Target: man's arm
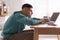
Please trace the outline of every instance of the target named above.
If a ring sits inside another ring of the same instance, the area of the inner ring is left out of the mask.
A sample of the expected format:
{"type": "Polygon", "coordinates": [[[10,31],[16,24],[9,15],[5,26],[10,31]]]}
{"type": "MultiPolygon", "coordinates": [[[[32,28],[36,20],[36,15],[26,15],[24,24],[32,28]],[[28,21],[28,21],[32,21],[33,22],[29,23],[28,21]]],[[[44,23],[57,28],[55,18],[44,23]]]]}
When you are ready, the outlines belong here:
{"type": "Polygon", "coordinates": [[[35,20],[41,20],[38,18],[31,18],[35,20]]]}
{"type": "Polygon", "coordinates": [[[40,22],[40,20],[36,20],[32,18],[30,18],[18,13],[15,14],[16,21],[27,25],[39,24],[40,22]]]}

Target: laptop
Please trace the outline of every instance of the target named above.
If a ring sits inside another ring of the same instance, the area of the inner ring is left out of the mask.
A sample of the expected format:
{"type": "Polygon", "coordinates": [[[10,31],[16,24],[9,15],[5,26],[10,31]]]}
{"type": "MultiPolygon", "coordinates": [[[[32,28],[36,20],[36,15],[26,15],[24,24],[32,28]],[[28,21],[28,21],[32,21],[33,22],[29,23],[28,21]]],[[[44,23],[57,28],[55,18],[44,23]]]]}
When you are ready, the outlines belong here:
{"type": "Polygon", "coordinates": [[[56,26],[58,25],[54,24],[58,17],[60,13],[56,12],[58,13],[55,12],[55,14],[54,12],[49,20],[48,18],[49,22],[47,24],[49,25],[56,26]]]}

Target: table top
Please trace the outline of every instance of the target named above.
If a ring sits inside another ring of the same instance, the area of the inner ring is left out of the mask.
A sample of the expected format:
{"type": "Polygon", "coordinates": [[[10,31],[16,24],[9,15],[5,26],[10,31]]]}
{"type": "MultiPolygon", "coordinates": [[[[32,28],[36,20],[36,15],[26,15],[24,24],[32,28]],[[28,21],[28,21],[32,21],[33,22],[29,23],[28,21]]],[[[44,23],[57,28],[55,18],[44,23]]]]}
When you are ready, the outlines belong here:
{"type": "Polygon", "coordinates": [[[46,24],[41,24],[37,25],[31,25],[31,28],[48,28],[46,27],[51,28],[60,28],[60,26],[53,26],[46,24]]]}
{"type": "Polygon", "coordinates": [[[53,26],[45,24],[41,24],[37,25],[33,25],[30,27],[35,29],[35,31],[38,31],[38,34],[43,34],[54,35],[60,35],[60,26],[53,26]]]}

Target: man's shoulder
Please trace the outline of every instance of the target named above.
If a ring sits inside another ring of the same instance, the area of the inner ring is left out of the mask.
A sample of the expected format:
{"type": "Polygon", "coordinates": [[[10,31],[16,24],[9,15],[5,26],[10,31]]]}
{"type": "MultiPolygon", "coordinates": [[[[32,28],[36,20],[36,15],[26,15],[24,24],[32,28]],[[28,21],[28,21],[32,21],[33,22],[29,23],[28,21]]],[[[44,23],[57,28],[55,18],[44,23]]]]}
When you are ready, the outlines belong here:
{"type": "Polygon", "coordinates": [[[23,17],[24,16],[22,12],[23,11],[15,11],[13,15],[16,16],[22,16],[23,17]]]}
{"type": "Polygon", "coordinates": [[[16,15],[17,13],[18,15],[23,13],[21,12],[23,11],[16,11],[12,14],[16,15]]]}
{"type": "Polygon", "coordinates": [[[16,11],[13,13],[21,13],[23,11],[16,11]]]}

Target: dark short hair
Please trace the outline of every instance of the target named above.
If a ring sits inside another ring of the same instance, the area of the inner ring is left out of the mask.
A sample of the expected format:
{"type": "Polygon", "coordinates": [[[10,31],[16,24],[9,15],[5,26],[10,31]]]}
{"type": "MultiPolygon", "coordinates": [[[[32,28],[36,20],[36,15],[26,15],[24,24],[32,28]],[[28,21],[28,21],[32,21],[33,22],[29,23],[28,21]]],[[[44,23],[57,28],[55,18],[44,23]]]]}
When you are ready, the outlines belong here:
{"type": "Polygon", "coordinates": [[[32,5],[28,4],[24,4],[23,6],[22,4],[22,10],[24,7],[31,8],[32,8],[32,5]]]}

